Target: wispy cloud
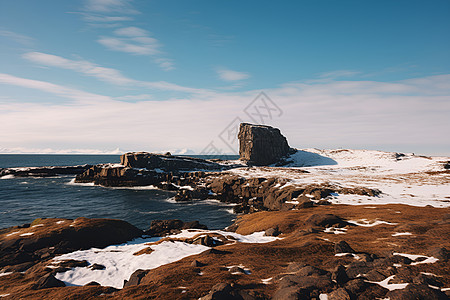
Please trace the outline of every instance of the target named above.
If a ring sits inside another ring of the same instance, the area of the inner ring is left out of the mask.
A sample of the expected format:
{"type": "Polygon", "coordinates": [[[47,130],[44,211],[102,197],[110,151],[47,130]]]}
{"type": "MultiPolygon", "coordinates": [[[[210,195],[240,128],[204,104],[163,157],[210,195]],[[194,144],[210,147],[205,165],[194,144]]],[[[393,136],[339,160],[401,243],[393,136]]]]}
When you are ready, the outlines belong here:
{"type": "Polygon", "coordinates": [[[136,55],[154,55],[160,53],[158,49],[160,46],[157,40],[149,37],[145,39],[137,38],[132,38],[126,39],[114,37],[102,37],[98,39],[98,42],[110,50],[128,53],[136,55]]]}
{"type": "Polygon", "coordinates": [[[320,74],[320,77],[323,78],[329,79],[346,78],[355,76],[361,74],[361,72],[353,70],[338,70],[334,71],[327,72],[320,74]]]}
{"type": "Polygon", "coordinates": [[[216,71],[220,79],[224,80],[225,81],[238,81],[246,79],[247,79],[251,76],[248,73],[235,71],[229,69],[223,68],[217,68],[216,71]]]}
{"type": "Polygon", "coordinates": [[[159,67],[165,71],[170,71],[176,69],[173,60],[168,58],[162,57],[163,54],[161,50],[162,44],[155,38],[150,36],[150,34],[147,30],[132,26],[130,27],[124,27],[117,29],[113,32],[115,36],[103,36],[98,39],[98,42],[110,50],[128,53],[135,55],[142,55],[154,57],[154,62],[159,65],[159,67]]]}
{"type": "Polygon", "coordinates": [[[94,77],[102,81],[109,83],[121,85],[127,85],[160,90],[181,92],[199,94],[203,94],[210,93],[207,89],[199,89],[177,85],[173,83],[162,81],[142,81],[129,78],[125,76],[119,71],[115,69],[103,67],[91,62],[84,60],[72,60],[55,55],[38,52],[30,52],[24,54],[23,57],[28,60],[39,65],[55,67],[71,70],[88,76],[94,77]]]}
{"type": "Polygon", "coordinates": [[[116,13],[131,14],[135,14],[140,13],[133,8],[129,0],[85,0],[84,10],[91,12],[102,13],[116,13]]]}
{"type": "Polygon", "coordinates": [[[115,34],[120,36],[135,37],[144,37],[148,36],[148,31],[145,30],[140,28],[131,26],[132,27],[127,27],[118,29],[114,31],[115,34]]]}
{"type": "Polygon", "coordinates": [[[83,103],[102,102],[109,100],[112,98],[105,96],[86,92],[76,89],[70,88],[63,86],[43,81],[23,78],[3,73],[0,73],[0,83],[34,89],[56,95],[83,103]]]}
{"type": "Polygon", "coordinates": [[[6,37],[15,41],[16,42],[26,46],[31,46],[34,40],[34,39],[28,36],[7,30],[1,30],[0,28],[0,36],[6,37]]]}

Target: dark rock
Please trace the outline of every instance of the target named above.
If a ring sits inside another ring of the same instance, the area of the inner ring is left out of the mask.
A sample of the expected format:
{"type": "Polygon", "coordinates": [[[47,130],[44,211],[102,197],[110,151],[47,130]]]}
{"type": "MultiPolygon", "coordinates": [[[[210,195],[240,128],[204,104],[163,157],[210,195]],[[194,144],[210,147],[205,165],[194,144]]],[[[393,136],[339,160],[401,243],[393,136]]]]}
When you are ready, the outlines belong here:
{"type": "Polygon", "coordinates": [[[424,284],[416,285],[418,284],[409,284],[403,289],[401,289],[390,291],[385,296],[391,300],[408,300],[412,299],[423,300],[445,300],[449,298],[444,293],[439,290],[431,288],[424,284]]]}
{"type": "Polygon", "coordinates": [[[336,225],[342,227],[348,224],[347,223],[339,217],[333,214],[314,214],[311,216],[305,221],[306,225],[312,226],[315,227],[315,226],[322,227],[326,227],[336,225]]]}
{"type": "Polygon", "coordinates": [[[448,170],[449,168],[450,170],[450,161],[447,161],[444,165],[444,169],[448,170]]]}
{"type": "Polygon", "coordinates": [[[423,284],[429,285],[442,288],[444,285],[443,283],[438,280],[437,279],[435,276],[428,275],[421,273],[414,277],[413,279],[413,283],[418,285],[423,284]]]}
{"type": "Polygon", "coordinates": [[[443,261],[447,261],[449,259],[450,255],[449,251],[446,248],[442,247],[434,247],[428,251],[428,254],[443,261]]]}
{"type": "Polygon", "coordinates": [[[281,234],[281,232],[279,230],[278,226],[270,228],[266,230],[265,231],[265,236],[275,236],[275,237],[281,234]]]}
{"type": "Polygon", "coordinates": [[[291,152],[293,152],[289,146],[287,140],[281,133],[279,129],[263,125],[255,125],[241,122],[238,136],[239,142],[239,149],[240,159],[251,165],[256,165],[260,166],[264,165],[268,165],[276,163],[291,152]]]}
{"type": "Polygon", "coordinates": [[[272,300],[291,300],[306,299],[310,298],[306,295],[310,294],[306,291],[305,291],[298,287],[294,286],[290,286],[290,287],[281,288],[277,290],[274,294],[272,298],[272,300]]]}
{"type": "Polygon", "coordinates": [[[331,205],[332,203],[330,201],[323,199],[320,200],[315,203],[318,205],[331,205]]]}
{"type": "Polygon", "coordinates": [[[200,262],[196,260],[193,260],[191,264],[192,267],[201,267],[205,266],[205,264],[200,262]]]}
{"type": "Polygon", "coordinates": [[[343,285],[349,281],[349,279],[344,266],[340,265],[336,267],[331,276],[331,279],[335,281],[336,281],[336,283],[342,286],[343,285]]]}
{"type": "Polygon", "coordinates": [[[198,299],[201,300],[254,300],[258,298],[250,294],[243,290],[238,286],[234,284],[224,283],[219,283],[214,285],[208,294],[198,299]]]}
{"type": "Polygon", "coordinates": [[[87,286],[100,286],[100,284],[99,283],[95,281],[92,281],[84,285],[87,286]]]}
{"type": "Polygon", "coordinates": [[[39,167],[17,168],[8,168],[0,169],[0,178],[7,175],[11,175],[17,177],[52,177],[60,175],[74,175],[81,174],[88,169],[92,167],[92,165],[81,165],[79,166],[57,166],[39,167]]]}
{"type": "Polygon", "coordinates": [[[335,290],[328,294],[327,300],[351,300],[351,298],[347,291],[343,288],[338,288],[340,289],[335,290]]]}
{"type": "Polygon", "coordinates": [[[367,283],[364,279],[360,278],[356,278],[358,279],[354,279],[347,282],[344,287],[349,292],[351,296],[355,296],[355,297],[363,292],[369,287],[369,283],[367,283]]]}
{"type": "Polygon", "coordinates": [[[96,263],[88,267],[91,269],[94,270],[103,270],[107,267],[103,266],[105,265],[97,264],[96,263]]]}
{"type": "Polygon", "coordinates": [[[298,208],[296,209],[309,208],[314,206],[314,202],[311,201],[308,197],[304,197],[304,198],[299,197],[298,199],[299,203],[294,207],[298,208]]]}
{"type": "Polygon", "coordinates": [[[285,288],[295,286],[302,289],[310,291],[315,290],[330,290],[334,285],[329,276],[325,275],[301,276],[297,276],[297,274],[293,274],[291,275],[287,275],[281,278],[279,284],[279,288],[285,288]]]}
{"type": "Polygon", "coordinates": [[[172,156],[143,152],[129,152],[131,153],[126,153],[121,156],[121,164],[129,168],[144,168],[148,170],[153,170],[158,169],[167,172],[194,171],[197,170],[222,170],[224,166],[214,162],[208,161],[203,159],[180,156],[172,156]]]}
{"type": "Polygon", "coordinates": [[[172,220],[154,220],[152,221],[149,229],[144,232],[146,234],[152,236],[163,236],[179,232],[183,229],[207,229],[207,226],[200,224],[198,221],[186,222],[176,219],[172,220]]]}
{"type": "Polygon", "coordinates": [[[231,267],[228,271],[231,273],[235,273],[246,274],[246,271],[243,269],[237,266],[235,266],[231,267]]]}
{"type": "Polygon", "coordinates": [[[327,272],[321,269],[317,268],[316,267],[307,265],[299,269],[299,270],[295,272],[296,274],[294,275],[303,277],[306,276],[318,276],[327,274],[327,272]]]}
{"type": "Polygon", "coordinates": [[[334,249],[336,254],[341,253],[355,253],[355,252],[350,246],[347,242],[343,241],[339,241],[339,242],[335,244],[334,249]]]}
{"type": "Polygon", "coordinates": [[[124,288],[127,287],[132,286],[139,285],[143,277],[148,274],[149,270],[145,270],[139,269],[132,273],[129,279],[129,280],[124,282],[124,288]]]}
{"type": "Polygon", "coordinates": [[[302,263],[294,262],[292,262],[288,264],[286,271],[286,273],[295,273],[299,271],[301,269],[307,266],[306,264],[302,263]]]}
{"type": "Polygon", "coordinates": [[[31,288],[35,290],[43,289],[48,288],[61,287],[65,287],[65,283],[55,278],[53,274],[49,273],[50,274],[45,275],[38,280],[31,288]]]}
{"type": "Polygon", "coordinates": [[[201,236],[194,239],[192,243],[209,247],[214,247],[223,244],[221,241],[216,240],[211,237],[207,235],[208,236],[201,236]]]}

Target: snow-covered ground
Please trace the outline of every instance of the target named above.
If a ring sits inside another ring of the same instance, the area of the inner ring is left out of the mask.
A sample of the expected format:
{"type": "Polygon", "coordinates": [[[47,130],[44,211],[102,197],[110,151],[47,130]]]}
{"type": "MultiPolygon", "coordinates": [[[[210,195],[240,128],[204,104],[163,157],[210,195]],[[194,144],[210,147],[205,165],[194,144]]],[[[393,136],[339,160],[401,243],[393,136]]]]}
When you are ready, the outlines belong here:
{"type": "MultiPolygon", "coordinates": [[[[150,244],[148,243],[156,242],[162,238],[151,238],[143,239],[142,238],[123,244],[110,246],[103,249],[94,248],[86,250],[77,251],[59,256],[54,259],[54,265],[61,261],[73,259],[78,261],[87,260],[90,265],[97,264],[105,266],[104,270],[93,270],[89,267],[77,267],[65,272],[57,273],[55,277],[63,281],[68,285],[84,285],[93,281],[97,282],[104,286],[111,286],[117,288],[122,288],[124,280],[128,280],[131,274],[138,269],[153,269],[163,265],[171,263],[192,255],[198,254],[211,248],[201,245],[191,244],[179,241],[164,241],[160,243],[150,244]],[[153,250],[150,254],[133,255],[136,253],[149,247],[153,250]]],[[[250,235],[242,235],[232,232],[200,230],[184,230],[179,234],[167,236],[170,238],[189,238],[201,234],[214,233],[226,236],[232,236],[237,242],[246,243],[267,243],[280,238],[264,236],[264,232],[256,232],[250,235]]]]}
{"type": "Polygon", "coordinates": [[[335,195],[329,200],[334,203],[345,204],[380,204],[399,203],[420,206],[431,205],[435,207],[450,207],[450,174],[438,171],[444,171],[444,164],[450,161],[450,157],[429,157],[410,154],[402,154],[381,151],[341,149],[335,150],[303,149],[294,154],[287,160],[289,164],[282,167],[268,167],[238,168],[229,171],[245,177],[275,177],[288,179],[288,185],[295,185],[302,186],[315,183],[320,184],[324,183],[341,187],[366,187],[380,190],[382,194],[377,197],[373,197],[345,194],[335,195]],[[310,173],[304,173],[299,170],[305,170],[310,173]]]}

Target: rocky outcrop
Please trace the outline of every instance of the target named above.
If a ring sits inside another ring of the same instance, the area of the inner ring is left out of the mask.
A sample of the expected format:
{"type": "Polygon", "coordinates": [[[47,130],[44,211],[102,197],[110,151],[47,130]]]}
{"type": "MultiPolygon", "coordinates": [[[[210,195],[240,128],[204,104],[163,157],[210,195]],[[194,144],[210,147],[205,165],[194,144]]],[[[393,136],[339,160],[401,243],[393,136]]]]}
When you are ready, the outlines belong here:
{"type": "Polygon", "coordinates": [[[296,151],[290,148],[286,139],[281,133],[279,129],[264,125],[257,125],[245,123],[241,123],[238,136],[239,142],[239,149],[240,159],[247,162],[248,164],[253,165],[260,166],[273,164],[279,162],[283,157],[296,151]]]}
{"type": "Polygon", "coordinates": [[[96,247],[102,248],[110,245],[124,242],[140,236],[144,233],[141,230],[123,220],[78,218],[74,220],[64,219],[37,219],[32,223],[0,230],[0,267],[17,265],[35,261],[41,259],[48,259],[58,254],[66,253],[78,250],[96,247]]]}
{"type": "Polygon", "coordinates": [[[155,185],[165,181],[167,177],[164,173],[153,170],[141,169],[137,169],[120,166],[97,165],[90,168],[83,173],[76,176],[75,181],[77,183],[93,183],[96,185],[109,186],[107,187],[118,186],[138,186],[155,185]]]}
{"type": "Polygon", "coordinates": [[[160,170],[164,172],[181,172],[201,170],[220,170],[224,169],[224,166],[217,163],[202,159],[189,157],[177,156],[173,156],[169,154],[164,155],[144,152],[129,152],[131,153],[126,153],[121,156],[121,164],[129,168],[137,168],[141,169],[144,168],[148,170],[160,170]]]}
{"type": "Polygon", "coordinates": [[[74,175],[81,174],[88,169],[92,167],[92,165],[80,165],[78,166],[59,166],[37,167],[10,168],[0,169],[0,178],[5,176],[24,177],[52,177],[60,175],[74,175]]]}

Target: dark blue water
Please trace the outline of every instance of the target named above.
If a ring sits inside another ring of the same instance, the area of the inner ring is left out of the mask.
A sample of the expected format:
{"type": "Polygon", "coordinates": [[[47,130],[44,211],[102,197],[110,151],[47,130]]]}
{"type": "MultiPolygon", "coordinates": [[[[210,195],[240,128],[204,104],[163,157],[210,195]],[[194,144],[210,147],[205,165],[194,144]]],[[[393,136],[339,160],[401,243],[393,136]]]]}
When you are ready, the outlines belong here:
{"type": "MultiPolygon", "coordinates": [[[[230,213],[231,207],[215,201],[197,201],[185,203],[176,203],[170,199],[174,196],[173,192],[152,189],[126,188],[107,188],[96,186],[79,185],[72,183],[74,176],[67,176],[63,177],[43,178],[20,178],[0,179],[0,228],[28,223],[37,218],[46,217],[75,218],[79,217],[100,218],[113,218],[125,220],[142,229],[148,228],[152,220],[159,219],[180,219],[186,221],[198,220],[212,229],[221,229],[231,224],[235,216],[230,213]]],[[[61,165],[72,165],[106,163],[119,163],[119,155],[0,155],[0,167],[46,166],[61,165]]]]}

